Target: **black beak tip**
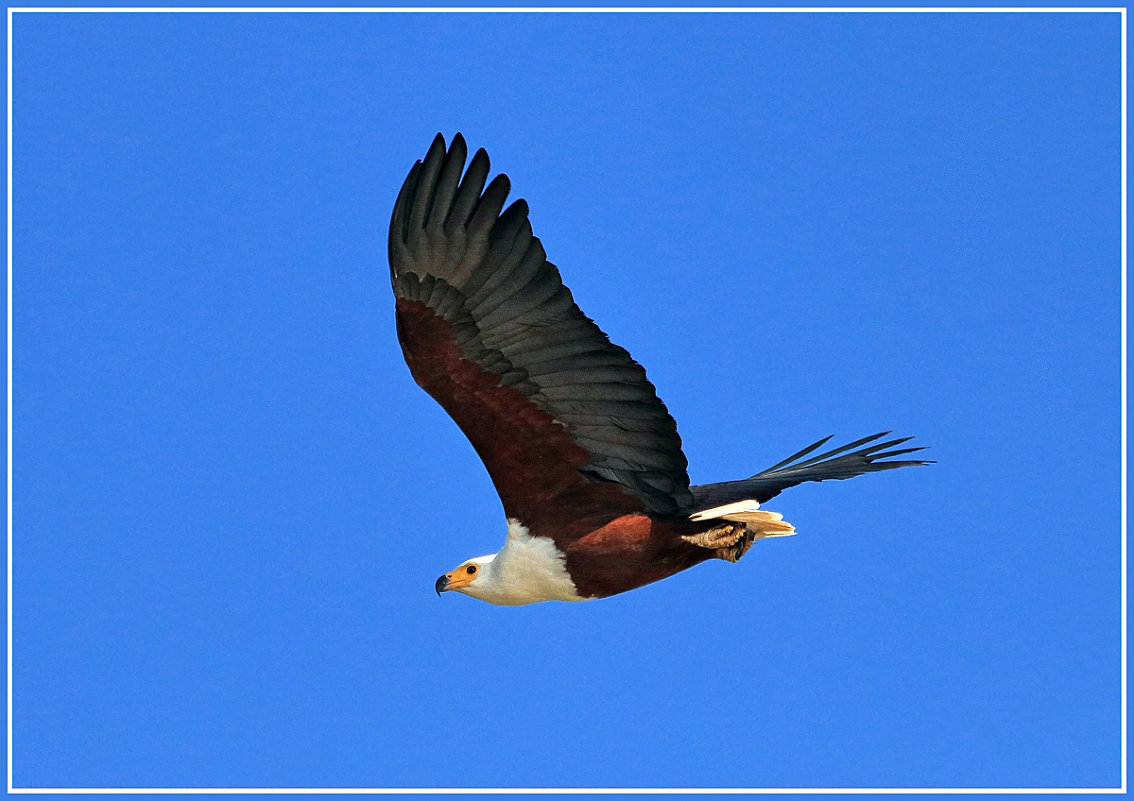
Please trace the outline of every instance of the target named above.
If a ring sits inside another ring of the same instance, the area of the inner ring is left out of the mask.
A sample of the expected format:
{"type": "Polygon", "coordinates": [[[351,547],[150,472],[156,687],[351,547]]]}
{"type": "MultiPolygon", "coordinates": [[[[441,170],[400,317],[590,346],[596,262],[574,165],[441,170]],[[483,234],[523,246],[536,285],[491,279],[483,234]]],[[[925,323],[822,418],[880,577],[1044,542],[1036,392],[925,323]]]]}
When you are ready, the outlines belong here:
{"type": "Polygon", "coordinates": [[[446,590],[449,584],[449,580],[446,576],[442,576],[435,582],[435,589],[439,597],[442,591],[446,590]]]}

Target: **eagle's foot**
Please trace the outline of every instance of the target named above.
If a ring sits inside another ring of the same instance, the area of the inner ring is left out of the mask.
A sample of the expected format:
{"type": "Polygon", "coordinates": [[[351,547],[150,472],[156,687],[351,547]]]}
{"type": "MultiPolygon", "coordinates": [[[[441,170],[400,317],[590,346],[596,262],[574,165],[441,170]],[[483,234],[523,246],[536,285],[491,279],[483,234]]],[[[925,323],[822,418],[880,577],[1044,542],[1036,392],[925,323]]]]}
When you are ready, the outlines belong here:
{"type": "Polygon", "coordinates": [[[749,529],[745,523],[728,522],[693,535],[684,535],[682,539],[696,546],[713,550],[713,557],[718,558],[731,562],[736,562],[742,557],[757,537],[755,532],[749,529]]]}

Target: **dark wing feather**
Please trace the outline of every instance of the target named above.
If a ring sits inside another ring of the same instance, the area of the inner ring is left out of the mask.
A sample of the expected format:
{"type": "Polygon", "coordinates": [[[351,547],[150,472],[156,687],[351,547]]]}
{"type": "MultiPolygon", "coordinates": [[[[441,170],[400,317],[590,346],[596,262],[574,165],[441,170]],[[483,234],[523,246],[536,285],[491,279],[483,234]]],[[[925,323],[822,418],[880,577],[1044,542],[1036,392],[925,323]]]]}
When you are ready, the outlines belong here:
{"type": "Polygon", "coordinates": [[[931,464],[926,460],[882,460],[922,450],[921,447],[891,449],[913,438],[907,437],[879,443],[876,441],[891,432],[882,432],[825,452],[812,458],[808,456],[830,440],[830,436],[818,441],[771,467],[747,479],[691,487],[697,509],[705,509],[745,499],[754,499],[762,503],[778,495],[782,490],[804,482],[851,478],[862,474],[907,466],[931,464]]]}
{"type": "Polygon", "coordinates": [[[447,151],[439,134],[423,162],[414,165],[396,201],[390,228],[389,255],[402,349],[415,379],[449,412],[480,454],[509,514],[530,525],[570,526],[565,516],[599,518],[636,511],[673,515],[692,503],[684,457],[675,424],[640,365],[580,311],[531,228],[523,199],[502,210],[509,190],[508,177],[500,174],[485,186],[490,165],[484,150],[478,150],[461,179],[467,148],[459,133],[447,151]]]}

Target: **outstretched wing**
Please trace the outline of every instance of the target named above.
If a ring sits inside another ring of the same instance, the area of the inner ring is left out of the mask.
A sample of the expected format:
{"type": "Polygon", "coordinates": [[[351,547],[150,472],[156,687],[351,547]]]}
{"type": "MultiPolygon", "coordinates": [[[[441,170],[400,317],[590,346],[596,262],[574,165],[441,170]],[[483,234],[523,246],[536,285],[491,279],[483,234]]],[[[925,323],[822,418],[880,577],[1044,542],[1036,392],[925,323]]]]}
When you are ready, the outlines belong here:
{"type": "Polygon", "coordinates": [[[641,367],[580,311],[531,228],[523,199],[501,212],[511,184],[500,174],[485,187],[490,161],[482,148],[461,177],[468,149],[458,133],[447,151],[439,133],[423,161],[414,165],[396,201],[389,236],[389,257],[397,314],[398,336],[414,379],[450,414],[483,459],[507,512],[534,532],[559,539],[583,534],[590,522],[637,511],[673,515],[691,504],[685,458],[675,424],[641,367]]]}
{"type": "Polygon", "coordinates": [[[925,449],[921,447],[894,449],[913,438],[906,437],[878,443],[879,439],[891,433],[887,431],[867,437],[810,458],[804,458],[829,441],[831,436],[824,438],[771,467],[747,479],[691,487],[695,508],[704,509],[744,499],[754,499],[762,503],[778,495],[782,490],[804,482],[851,478],[862,474],[907,466],[931,464],[929,460],[884,460],[925,449]]]}

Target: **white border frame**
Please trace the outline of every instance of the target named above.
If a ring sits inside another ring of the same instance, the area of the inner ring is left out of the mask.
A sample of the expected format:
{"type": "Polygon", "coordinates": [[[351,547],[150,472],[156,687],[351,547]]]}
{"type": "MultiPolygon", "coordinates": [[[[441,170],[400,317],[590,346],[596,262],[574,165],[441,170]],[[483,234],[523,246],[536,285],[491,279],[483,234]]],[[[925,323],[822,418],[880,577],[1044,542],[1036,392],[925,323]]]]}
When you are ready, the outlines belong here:
{"type": "Polygon", "coordinates": [[[926,794],[1077,794],[1126,793],[1126,150],[1126,7],[1058,8],[1014,8],[1010,7],[954,8],[819,7],[701,8],[626,7],[614,8],[576,7],[563,8],[541,7],[506,8],[487,6],[483,7],[300,8],[210,7],[179,8],[157,7],[46,8],[38,7],[8,8],[8,668],[8,793],[149,794],[227,793],[245,795],[269,793],[290,794],[407,794],[416,795],[454,793],[515,795],[530,794],[606,793],[627,795],[700,793],[707,794],[880,794],[915,793],[926,794]],[[1119,14],[1122,31],[1122,114],[1122,154],[1120,160],[1122,191],[1122,247],[1122,488],[1122,695],[1122,786],[1069,789],[1025,787],[908,787],[829,787],[810,789],[783,787],[656,789],[649,787],[588,787],[579,790],[566,787],[492,787],[292,787],[110,787],[12,787],[12,579],[11,415],[12,271],[12,238],[11,85],[12,17],[21,12],[60,14],[224,14],[230,12],[269,14],[447,14],[515,14],[522,11],[549,14],[625,14],[629,12],[665,12],[669,14],[878,14],[1051,14],[1119,14]]]}

